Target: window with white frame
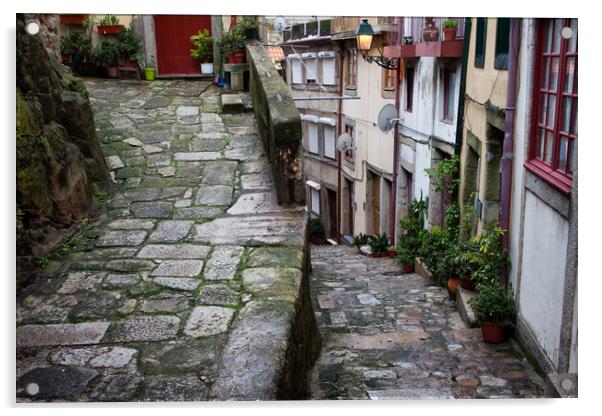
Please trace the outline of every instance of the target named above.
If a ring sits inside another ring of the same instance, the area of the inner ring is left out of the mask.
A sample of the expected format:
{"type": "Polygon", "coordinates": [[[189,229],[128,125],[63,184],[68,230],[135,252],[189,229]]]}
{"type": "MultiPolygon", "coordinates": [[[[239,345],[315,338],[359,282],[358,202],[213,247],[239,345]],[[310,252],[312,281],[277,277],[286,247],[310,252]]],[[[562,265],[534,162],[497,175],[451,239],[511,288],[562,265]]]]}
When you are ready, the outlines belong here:
{"type": "Polygon", "coordinates": [[[318,68],[317,63],[317,57],[315,52],[302,53],[303,62],[305,67],[305,80],[307,84],[315,84],[317,81],[318,68]]]}
{"type": "Polygon", "coordinates": [[[311,210],[315,213],[319,215],[320,213],[320,191],[313,188],[309,188],[311,189],[311,210]]]}
{"type": "Polygon", "coordinates": [[[336,134],[335,130],[336,122],[333,118],[321,117],[319,120],[320,124],[322,124],[323,128],[324,152],[324,157],[332,159],[336,159],[336,134]]]}
{"type": "Polygon", "coordinates": [[[334,51],[323,51],[318,53],[318,58],[320,59],[322,68],[322,85],[336,85],[336,55],[334,51]]]}
{"type": "Polygon", "coordinates": [[[319,145],[318,124],[319,118],[314,115],[304,115],[302,120],[306,121],[307,129],[307,137],[308,149],[309,153],[315,154],[319,154],[319,145]]]}
{"type": "Polygon", "coordinates": [[[303,78],[302,63],[299,54],[289,54],[288,59],[290,64],[291,72],[291,84],[304,84],[303,78]]]}

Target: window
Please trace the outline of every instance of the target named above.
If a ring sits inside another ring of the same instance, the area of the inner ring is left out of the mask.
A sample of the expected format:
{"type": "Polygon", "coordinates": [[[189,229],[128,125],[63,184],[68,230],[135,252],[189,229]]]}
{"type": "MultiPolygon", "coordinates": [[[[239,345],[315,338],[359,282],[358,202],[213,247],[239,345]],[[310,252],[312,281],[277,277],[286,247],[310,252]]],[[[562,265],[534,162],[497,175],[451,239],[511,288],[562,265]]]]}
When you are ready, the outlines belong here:
{"type": "Polygon", "coordinates": [[[383,89],[386,91],[392,91],[395,90],[397,70],[383,69],[383,89]]]}
{"type": "Polygon", "coordinates": [[[336,122],[335,120],[331,118],[321,117],[319,120],[320,124],[322,124],[323,128],[324,156],[331,159],[336,159],[336,134],[335,130],[336,122]]]}
{"type": "Polygon", "coordinates": [[[292,84],[302,84],[303,82],[302,69],[302,65],[299,54],[292,54],[288,56],[291,68],[291,80],[292,84]]]}
{"type": "Polygon", "coordinates": [[[317,62],[316,53],[312,52],[302,54],[303,61],[305,68],[305,79],[307,84],[315,84],[317,81],[317,62]]]}
{"type": "Polygon", "coordinates": [[[414,83],[414,72],[415,70],[413,66],[407,66],[405,70],[406,91],[404,107],[405,111],[412,112],[413,108],[414,83]]]}
{"type": "Polygon", "coordinates": [[[486,44],[487,18],[477,18],[476,31],[475,55],[475,59],[474,66],[480,68],[484,68],[486,44]]]}
{"type": "Polygon", "coordinates": [[[322,67],[322,85],[337,85],[336,76],[336,55],[334,51],[325,51],[317,53],[319,58],[320,58],[322,67]]]}
{"type": "Polygon", "coordinates": [[[308,149],[309,153],[319,154],[319,149],[318,126],[318,117],[313,115],[306,115],[303,119],[307,121],[308,141],[308,149]]]}
{"type": "Polygon", "coordinates": [[[456,78],[456,74],[455,70],[448,68],[444,68],[442,72],[443,72],[443,121],[450,123],[453,122],[455,115],[455,100],[456,78]]]}
{"type": "Polygon", "coordinates": [[[495,50],[494,69],[508,69],[509,36],[510,28],[510,18],[497,18],[496,35],[495,50]]]}
{"type": "Polygon", "coordinates": [[[351,137],[351,141],[348,147],[345,151],[345,152],[344,156],[346,161],[353,162],[354,158],[353,150],[354,142],[354,127],[350,125],[345,125],[345,132],[351,137]]]}
{"type": "Polygon", "coordinates": [[[537,42],[533,121],[530,154],[530,159],[526,166],[531,171],[541,176],[554,186],[568,194],[572,187],[574,143],[577,139],[577,56],[577,19],[538,19],[538,38],[537,42]],[[570,38],[566,39],[561,36],[561,30],[568,26],[572,31],[570,38]]]}
{"type": "Polygon", "coordinates": [[[357,78],[357,49],[348,49],[346,53],[346,65],[345,80],[345,84],[346,88],[356,88],[357,78]]]}
{"type": "Polygon", "coordinates": [[[315,214],[319,215],[320,213],[320,193],[319,189],[316,189],[310,186],[311,211],[312,210],[315,214]]]}

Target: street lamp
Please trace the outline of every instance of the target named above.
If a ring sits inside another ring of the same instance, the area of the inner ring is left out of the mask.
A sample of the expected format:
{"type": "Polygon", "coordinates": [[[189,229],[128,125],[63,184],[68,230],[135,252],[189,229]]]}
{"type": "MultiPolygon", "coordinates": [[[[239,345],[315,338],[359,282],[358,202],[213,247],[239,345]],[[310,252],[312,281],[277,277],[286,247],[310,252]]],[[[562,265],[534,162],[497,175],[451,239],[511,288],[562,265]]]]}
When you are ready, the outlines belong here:
{"type": "Polygon", "coordinates": [[[397,69],[400,61],[396,58],[385,58],[379,47],[379,52],[380,56],[372,56],[368,55],[372,45],[372,41],[375,33],[372,27],[368,22],[368,19],[362,19],[362,23],[357,28],[355,32],[357,47],[365,61],[369,63],[373,62],[382,67],[390,70],[397,69]]]}

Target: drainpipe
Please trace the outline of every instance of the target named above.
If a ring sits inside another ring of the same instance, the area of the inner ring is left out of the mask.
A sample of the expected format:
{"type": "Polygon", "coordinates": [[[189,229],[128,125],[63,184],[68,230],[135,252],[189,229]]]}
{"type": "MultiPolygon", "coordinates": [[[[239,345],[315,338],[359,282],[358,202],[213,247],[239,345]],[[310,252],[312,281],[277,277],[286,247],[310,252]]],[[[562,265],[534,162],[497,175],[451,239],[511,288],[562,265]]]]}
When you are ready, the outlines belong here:
{"type": "MultiPolygon", "coordinates": [[[[502,238],[502,247],[508,253],[510,246],[509,234],[510,228],[510,214],[511,204],[513,152],[513,135],[517,90],[516,86],[518,74],[518,56],[520,49],[520,39],[521,19],[511,19],[511,26],[509,50],[508,80],[506,105],[505,112],[505,133],[503,143],[503,150],[501,170],[501,194],[500,227],[506,230],[502,238]]],[[[500,277],[501,282],[506,286],[508,283],[508,268],[505,267],[500,277]]]]}
{"type": "MultiPolygon", "coordinates": [[[[337,241],[340,245],[342,238],[341,226],[342,222],[342,188],[341,184],[342,164],[342,152],[338,151],[337,156],[337,228],[337,241]]],[[[338,75],[339,79],[339,97],[343,96],[343,71],[345,54],[343,48],[340,53],[340,58],[338,75]]],[[[343,101],[340,97],[337,104],[337,111],[338,115],[337,128],[338,132],[337,137],[341,135],[343,131],[342,106],[343,101]]]]}
{"type": "MultiPolygon", "coordinates": [[[[396,204],[397,188],[398,166],[398,159],[399,121],[397,121],[395,125],[395,129],[393,135],[394,143],[392,184],[389,205],[389,234],[392,246],[396,244],[396,226],[396,204]]],[[[396,69],[396,80],[394,92],[396,113],[398,118],[400,111],[400,99],[399,95],[401,78],[401,69],[403,60],[400,56],[398,65],[396,69]]],[[[397,33],[396,46],[401,45],[402,23],[402,18],[398,17],[397,33]]]]}
{"type": "Polygon", "coordinates": [[[456,123],[456,141],[454,151],[455,155],[460,155],[463,141],[463,133],[465,106],[466,80],[471,31],[472,18],[468,17],[465,20],[465,24],[463,44],[463,50],[461,68],[461,72],[459,89],[457,122],[456,123]]]}

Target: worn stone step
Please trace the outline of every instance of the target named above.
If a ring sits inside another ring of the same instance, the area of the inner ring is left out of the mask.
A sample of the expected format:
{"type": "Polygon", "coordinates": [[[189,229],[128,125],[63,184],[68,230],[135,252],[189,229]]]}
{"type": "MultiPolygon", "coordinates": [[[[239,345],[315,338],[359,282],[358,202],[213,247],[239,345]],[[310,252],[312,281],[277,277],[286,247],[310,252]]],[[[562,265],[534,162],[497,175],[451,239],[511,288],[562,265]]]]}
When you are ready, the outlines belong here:
{"type": "Polygon", "coordinates": [[[476,297],[476,292],[465,289],[461,287],[458,287],[456,300],[458,313],[459,313],[462,319],[468,327],[472,328],[479,327],[479,325],[477,321],[475,312],[469,304],[469,302],[475,295],[476,297]]]}
{"type": "Polygon", "coordinates": [[[243,113],[245,110],[245,106],[243,102],[241,97],[237,94],[222,94],[221,97],[221,107],[222,113],[227,114],[243,113]]]}

